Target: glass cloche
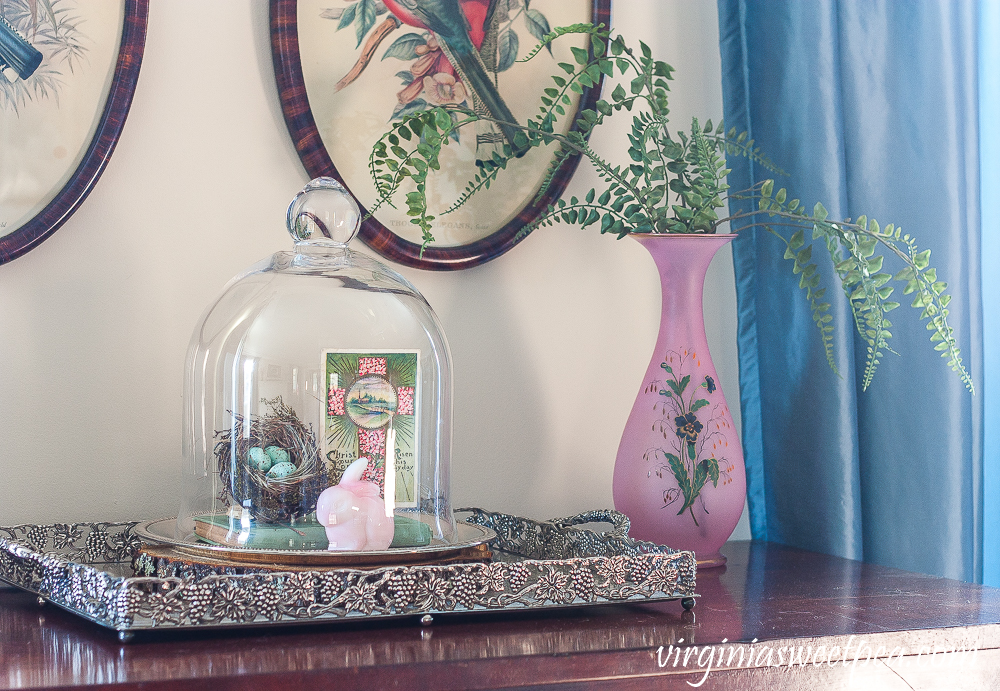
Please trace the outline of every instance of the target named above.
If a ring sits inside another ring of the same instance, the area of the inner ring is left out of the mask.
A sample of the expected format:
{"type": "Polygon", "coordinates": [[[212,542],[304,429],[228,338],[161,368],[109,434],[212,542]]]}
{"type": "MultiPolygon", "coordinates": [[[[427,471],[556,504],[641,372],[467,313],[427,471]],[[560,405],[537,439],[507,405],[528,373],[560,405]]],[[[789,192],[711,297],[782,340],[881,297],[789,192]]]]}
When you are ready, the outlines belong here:
{"type": "Polygon", "coordinates": [[[393,269],[347,247],[361,225],[359,207],[337,180],[318,177],[294,198],[287,212],[287,227],[295,242],[294,252],[279,252],[234,278],[203,316],[194,333],[187,356],[184,395],[183,458],[184,496],[176,527],[178,540],[245,549],[364,551],[453,544],[456,533],[449,492],[452,409],[450,350],[436,315],[418,291],[393,269]]]}

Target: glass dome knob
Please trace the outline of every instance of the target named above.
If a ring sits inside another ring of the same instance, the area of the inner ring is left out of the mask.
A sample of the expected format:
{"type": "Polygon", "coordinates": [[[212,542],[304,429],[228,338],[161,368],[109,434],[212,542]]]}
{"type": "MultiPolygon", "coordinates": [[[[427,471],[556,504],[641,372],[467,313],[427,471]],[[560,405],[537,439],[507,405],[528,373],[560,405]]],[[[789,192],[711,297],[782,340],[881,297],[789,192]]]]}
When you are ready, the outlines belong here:
{"type": "Polygon", "coordinates": [[[287,230],[296,243],[318,244],[346,248],[359,229],[361,218],[359,206],[349,192],[335,179],[328,177],[321,177],[311,180],[295,197],[287,210],[287,230]]]}

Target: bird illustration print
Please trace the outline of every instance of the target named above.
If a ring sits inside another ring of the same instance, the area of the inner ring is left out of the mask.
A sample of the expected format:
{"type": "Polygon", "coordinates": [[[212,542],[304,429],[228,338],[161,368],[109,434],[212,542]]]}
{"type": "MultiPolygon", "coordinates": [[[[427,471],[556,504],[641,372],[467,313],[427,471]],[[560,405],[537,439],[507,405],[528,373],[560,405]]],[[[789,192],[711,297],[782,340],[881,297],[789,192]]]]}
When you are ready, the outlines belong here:
{"type": "Polygon", "coordinates": [[[472,98],[474,111],[498,121],[495,128],[489,122],[484,130],[477,132],[477,158],[489,157],[495,149],[502,147],[501,135],[513,148],[516,129],[516,119],[488,75],[479,53],[498,0],[383,0],[390,11],[404,23],[433,32],[441,48],[472,98]]]}
{"type": "Polygon", "coordinates": [[[340,21],[338,29],[354,26],[360,47],[364,44],[358,62],[335,87],[338,91],[353,83],[372,59],[380,43],[401,26],[417,28],[424,34],[409,33],[395,40],[382,57],[412,61],[409,69],[399,73],[404,81],[392,119],[402,118],[413,112],[436,106],[464,106],[491,120],[477,122],[476,143],[476,161],[488,160],[508,143],[517,155],[524,154],[514,144],[519,122],[497,88],[496,74],[510,68],[517,56],[518,38],[512,27],[514,17],[522,15],[530,33],[539,39],[549,31],[548,23],[542,13],[515,0],[359,0],[343,10],[327,11],[323,16],[340,21]],[[388,15],[376,25],[378,14],[388,15]]]}

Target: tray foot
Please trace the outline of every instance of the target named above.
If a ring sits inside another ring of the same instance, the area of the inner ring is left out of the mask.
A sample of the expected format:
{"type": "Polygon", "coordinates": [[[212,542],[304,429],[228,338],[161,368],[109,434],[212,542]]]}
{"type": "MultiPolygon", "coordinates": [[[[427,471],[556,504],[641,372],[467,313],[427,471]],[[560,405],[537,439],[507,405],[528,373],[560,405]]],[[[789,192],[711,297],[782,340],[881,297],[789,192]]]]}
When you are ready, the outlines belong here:
{"type": "Polygon", "coordinates": [[[695,607],[696,603],[696,599],[690,597],[686,598],[681,598],[681,605],[685,611],[691,611],[695,607]]]}

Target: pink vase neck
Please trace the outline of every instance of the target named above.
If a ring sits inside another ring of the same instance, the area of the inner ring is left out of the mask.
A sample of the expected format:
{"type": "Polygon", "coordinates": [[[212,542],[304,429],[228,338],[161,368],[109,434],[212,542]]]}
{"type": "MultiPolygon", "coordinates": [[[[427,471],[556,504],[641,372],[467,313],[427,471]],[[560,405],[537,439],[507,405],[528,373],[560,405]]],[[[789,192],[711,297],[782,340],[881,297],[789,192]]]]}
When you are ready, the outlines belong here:
{"type": "Polygon", "coordinates": [[[658,235],[630,235],[650,253],[657,267],[660,278],[663,303],[661,309],[664,314],[702,315],[702,305],[704,282],[708,268],[716,252],[735,238],[735,234],[662,234],[658,235]]]}

